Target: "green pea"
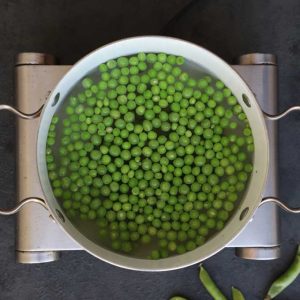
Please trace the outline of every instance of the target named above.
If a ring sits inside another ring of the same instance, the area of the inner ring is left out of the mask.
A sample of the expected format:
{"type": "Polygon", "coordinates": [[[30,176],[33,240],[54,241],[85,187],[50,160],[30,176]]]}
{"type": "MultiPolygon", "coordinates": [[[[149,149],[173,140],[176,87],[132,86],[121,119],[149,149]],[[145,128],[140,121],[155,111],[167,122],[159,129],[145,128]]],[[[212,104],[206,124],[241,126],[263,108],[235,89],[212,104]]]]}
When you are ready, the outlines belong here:
{"type": "MultiPolygon", "coordinates": [[[[97,84],[97,77],[87,77],[82,80],[83,91],[71,97],[65,111],[66,118],[62,120],[63,134],[59,142],[55,124],[59,123],[59,118],[55,116],[51,123],[47,140],[48,146],[46,158],[51,182],[55,196],[62,199],[69,216],[76,217],[76,210],[80,210],[79,218],[93,220],[97,217],[107,218],[114,223],[110,230],[100,233],[100,237],[111,236],[111,248],[128,254],[139,239],[145,243],[149,243],[149,236],[156,236],[161,240],[160,245],[164,250],[158,249],[154,257],[164,258],[174,252],[181,254],[203,244],[211,229],[221,230],[234,209],[239,193],[245,189],[249,174],[252,172],[252,163],[246,163],[249,153],[254,151],[253,137],[245,115],[231,92],[222,82],[205,75],[197,82],[190,73],[182,70],[183,58],[163,53],[139,53],[132,56],[113,59],[104,63],[99,66],[100,75],[97,84]],[[244,122],[241,137],[234,133],[227,134],[227,130],[235,131],[240,122],[244,122]],[[177,236],[179,240],[186,241],[185,245],[175,245],[175,235],[178,231],[186,233],[177,236]],[[61,157],[58,161],[53,147],[56,142],[61,144],[58,153],[61,157]],[[139,227],[130,225],[133,231],[127,232],[127,220],[139,227]],[[130,244],[115,243],[118,238],[130,244]],[[62,165],[56,171],[56,161],[62,165]],[[225,174],[227,181],[220,181],[225,174]],[[231,108],[225,108],[228,103],[231,108]]],[[[108,224],[100,228],[106,229],[108,224]]]]}

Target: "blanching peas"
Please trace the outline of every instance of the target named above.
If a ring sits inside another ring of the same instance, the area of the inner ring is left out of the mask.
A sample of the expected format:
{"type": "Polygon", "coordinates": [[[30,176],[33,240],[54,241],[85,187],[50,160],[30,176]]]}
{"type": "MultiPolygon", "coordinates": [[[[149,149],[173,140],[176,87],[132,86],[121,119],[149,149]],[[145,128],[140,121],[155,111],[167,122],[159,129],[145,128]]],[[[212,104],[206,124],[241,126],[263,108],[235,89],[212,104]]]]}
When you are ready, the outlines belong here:
{"type": "Polygon", "coordinates": [[[94,222],[101,230],[98,235],[117,252],[132,253],[142,244],[151,245],[151,259],[157,259],[190,251],[203,244],[214,232],[222,230],[235,208],[245,188],[252,170],[251,157],[254,147],[252,132],[245,114],[232,93],[222,82],[204,74],[197,80],[185,70],[185,58],[164,53],[139,53],[133,56],[114,58],[100,65],[97,74],[90,74],[81,80],[79,93],[70,96],[63,107],[62,116],[54,115],[48,132],[46,159],[54,195],[61,203],[69,218],[80,218],[85,222],[94,222]],[[158,247],[151,244],[152,237],[160,240],[158,247]],[[58,134],[60,123],[64,126],[62,132],[58,134]]]}

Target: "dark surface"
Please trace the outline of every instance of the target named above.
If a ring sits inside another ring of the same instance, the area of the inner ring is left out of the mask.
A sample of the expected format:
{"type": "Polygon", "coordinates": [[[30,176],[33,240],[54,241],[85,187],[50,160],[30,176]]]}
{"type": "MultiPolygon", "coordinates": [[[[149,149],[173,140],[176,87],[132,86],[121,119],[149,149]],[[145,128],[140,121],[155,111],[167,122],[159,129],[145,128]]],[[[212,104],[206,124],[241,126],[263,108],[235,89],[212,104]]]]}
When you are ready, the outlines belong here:
{"type": "MultiPolygon", "coordinates": [[[[124,37],[146,34],[162,34],[180,37],[197,43],[211,50],[230,62],[232,58],[246,52],[267,52],[277,54],[279,59],[280,110],[300,103],[300,4],[299,0],[247,1],[228,0],[224,1],[152,1],[78,1],[0,0],[0,103],[13,104],[13,60],[15,53],[27,51],[43,51],[55,54],[65,64],[73,63],[83,55],[103,44],[124,37]]],[[[15,263],[14,250],[14,218],[6,218],[0,217],[0,299],[150,299],[166,299],[173,294],[182,294],[192,299],[210,299],[198,281],[198,267],[194,266],[176,271],[160,273],[145,273],[123,270],[104,263],[83,252],[65,253],[60,261],[54,263],[41,265],[19,265],[15,263]]],[[[230,296],[230,288],[232,284],[243,290],[248,299],[262,299],[270,283],[290,262],[300,237],[299,230],[299,217],[282,214],[282,256],[280,260],[265,262],[246,261],[235,257],[233,250],[227,249],[205,262],[206,266],[227,296],[230,296]]],[[[280,194],[290,205],[299,206],[300,151],[300,114],[295,113],[280,123],[280,194]]],[[[6,113],[1,113],[0,122],[1,133],[0,156],[0,192],[1,206],[12,206],[15,200],[14,117],[6,113]]],[[[296,300],[300,298],[300,277],[294,284],[276,299],[289,300],[296,300]]]]}

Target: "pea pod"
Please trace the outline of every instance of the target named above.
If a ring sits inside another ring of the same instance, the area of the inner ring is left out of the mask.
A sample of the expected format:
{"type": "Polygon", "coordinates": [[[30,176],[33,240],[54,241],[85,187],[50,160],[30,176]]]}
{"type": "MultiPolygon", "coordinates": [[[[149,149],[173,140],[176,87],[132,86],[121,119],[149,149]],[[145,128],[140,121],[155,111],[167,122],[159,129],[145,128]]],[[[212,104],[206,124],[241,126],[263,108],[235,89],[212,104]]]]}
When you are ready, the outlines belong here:
{"type": "Polygon", "coordinates": [[[220,290],[207,272],[201,264],[200,269],[199,276],[200,280],[208,292],[213,298],[215,300],[225,300],[227,299],[220,290]]]}
{"type": "Polygon", "coordinates": [[[265,300],[273,299],[274,298],[279,294],[295,280],[300,273],[300,245],[298,245],[298,248],[297,253],[292,263],[288,269],[279,277],[274,281],[269,290],[266,297],[265,296],[265,300]]]}
{"type": "Polygon", "coordinates": [[[241,291],[238,289],[234,287],[232,287],[232,296],[233,300],[245,300],[245,298],[241,291]]]}
{"type": "Polygon", "coordinates": [[[169,299],[170,300],[187,300],[189,299],[179,296],[174,296],[169,299]]]}

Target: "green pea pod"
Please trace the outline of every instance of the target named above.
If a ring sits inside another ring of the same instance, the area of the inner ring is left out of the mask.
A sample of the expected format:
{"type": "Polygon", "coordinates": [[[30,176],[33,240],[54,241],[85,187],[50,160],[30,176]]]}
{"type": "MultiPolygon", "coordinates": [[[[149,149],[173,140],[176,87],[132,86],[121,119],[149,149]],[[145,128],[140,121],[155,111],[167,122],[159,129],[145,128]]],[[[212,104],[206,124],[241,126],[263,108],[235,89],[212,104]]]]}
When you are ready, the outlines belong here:
{"type": "Polygon", "coordinates": [[[170,300],[187,300],[189,299],[179,296],[174,296],[169,299],[170,300]]]}
{"type": "Polygon", "coordinates": [[[234,287],[232,287],[232,296],[233,300],[245,300],[245,298],[241,291],[238,289],[234,287]]]}
{"type": "Polygon", "coordinates": [[[199,276],[200,280],[208,292],[213,298],[215,300],[227,300],[227,299],[220,290],[207,272],[202,265],[200,265],[200,269],[199,276]]]}
{"type": "Polygon", "coordinates": [[[266,297],[265,296],[265,300],[273,299],[274,298],[279,294],[295,280],[300,273],[300,245],[298,245],[298,248],[297,253],[292,263],[288,269],[279,277],[274,281],[269,290],[266,297]]]}

